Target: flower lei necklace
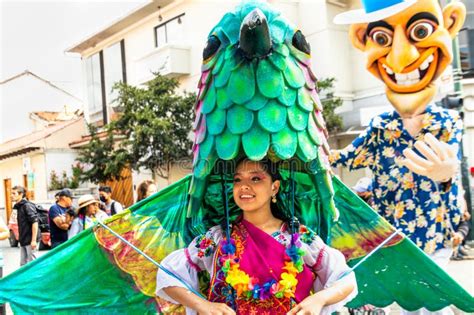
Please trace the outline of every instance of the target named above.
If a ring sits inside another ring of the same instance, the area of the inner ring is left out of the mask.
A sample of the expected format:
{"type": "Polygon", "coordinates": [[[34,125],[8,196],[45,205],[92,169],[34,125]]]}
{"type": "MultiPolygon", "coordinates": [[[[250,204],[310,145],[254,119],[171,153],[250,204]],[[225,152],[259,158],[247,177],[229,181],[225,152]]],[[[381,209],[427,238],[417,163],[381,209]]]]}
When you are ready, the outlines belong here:
{"type": "Polygon", "coordinates": [[[239,258],[235,256],[236,249],[234,240],[225,243],[222,247],[223,257],[223,265],[222,270],[224,274],[225,280],[236,292],[237,296],[249,299],[255,299],[264,300],[274,296],[279,299],[284,298],[294,298],[298,281],[296,277],[299,273],[303,271],[303,257],[305,252],[301,248],[301,243],[298,232],[291,235],[291,241],[290,245],[285,252],[285,265],[282,269],[286,271],[281,273],[281,278],[278,282],[272,279],[262,284],[260,284],[258,279],[249,275],[240,269],[239,258]]]}

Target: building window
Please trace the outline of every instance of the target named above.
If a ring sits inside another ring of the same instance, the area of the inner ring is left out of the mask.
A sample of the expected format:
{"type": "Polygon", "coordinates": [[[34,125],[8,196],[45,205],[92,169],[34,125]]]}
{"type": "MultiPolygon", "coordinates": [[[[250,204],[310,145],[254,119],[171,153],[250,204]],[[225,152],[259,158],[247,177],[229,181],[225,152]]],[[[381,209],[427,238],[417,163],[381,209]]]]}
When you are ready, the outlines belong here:
{"type": "Polygon", "coordinates": [[[459,48],[461,63],[462,74],[464,78],[470,78],[474,77],[474,0],[462,1],[466,5],[467,13],[466,20],[464,24],[464,28],[460,32],[458,37],[459,39],[459,48]]]}
{"type": "Polygon", "coordinates": [[[115,44],[104,49],[103,53],[104,55],[104,75],[105,85],[106,99],[107,105],[111,105],[113,106],[118,94],[116,90],[113,90],[114,85],[118,82],[126,82],[125,52],[124,46],[124,42],[123,40],[115,44]]]}
{"type": "Polygon", "coordinates": [[[97,53],[86,59],[85,63],[86,69],[86,73],[88,106],[90,114],[96,113],[102,110],[102,85],[101,70],[100,53],[97,53]]]}
{"type": "Polygon", "coordinates": [[[184,25],[183,20],[185,13],[179,15],[170,20],[155,27],[154,31],[155,37],[155,46],[160,47],[166,44],[175,43],[182,43],[184,36],[184,25]]]}
{"type": "Polygon", "coordinates": [[[85,61],[89,115],[92,122],[98,122],[97,118],[102,118],[105,125],[109,120],[108,105],[112,105],[117,96],[117,92],[113,90],[114,84],[118,82],[126,82],[126,73],[125,50],[124,40],[110,46],[86,59],[85,61]],[[101,111],[103,115],[95,115],[101,111]]]}

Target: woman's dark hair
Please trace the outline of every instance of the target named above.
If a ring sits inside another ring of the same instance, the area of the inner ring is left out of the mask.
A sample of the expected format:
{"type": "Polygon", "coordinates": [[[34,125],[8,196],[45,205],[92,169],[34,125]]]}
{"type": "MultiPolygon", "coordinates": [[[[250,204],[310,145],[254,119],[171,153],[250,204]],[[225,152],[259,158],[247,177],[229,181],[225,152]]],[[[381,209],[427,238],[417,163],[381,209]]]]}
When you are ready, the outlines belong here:
{"type": "Polygon", "coordinates": [[[137,188],[137,198],[136,202],[138,202],[146,198],[147,191],[149,186],[155,183],[151,180],[146,180],[142,182],[141,182],[137,188]]]}
{"type": "Polygon", "coordinates": [[[112,193],[112,190],[110,186],[100,186],[98,190],[99,192],[112,193]]]}
{"type": "Polygon", "coordinates": [[[77,214],[77,215],[81,215],[85,216],[86,214],[86,210],[87,206],[85,206],[80,208],[79,207],[77,214]]]}

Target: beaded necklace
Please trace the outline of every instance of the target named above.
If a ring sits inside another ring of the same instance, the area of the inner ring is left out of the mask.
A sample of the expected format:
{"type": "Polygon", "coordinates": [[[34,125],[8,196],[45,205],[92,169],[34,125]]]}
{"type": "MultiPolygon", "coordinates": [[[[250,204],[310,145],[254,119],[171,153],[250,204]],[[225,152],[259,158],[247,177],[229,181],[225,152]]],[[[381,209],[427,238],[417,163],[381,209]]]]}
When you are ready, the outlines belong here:
{"type": "Polygon", "coordinates": [[[258,279],[249,275],[240,269],[239,258],[235,256],[236,250],[235,243],[232,239],[222,247],[223,257],[224,262],[222,269],[225,278],[225,282],[229,284],[235,291],[238,297],[250,299],[265,300],[274,295],[277,299],[286,298],[294,298],[298,281],[296,278],[299,273],[303,271],[303,257],[305,252],[301,248],[301,242],[297,233],[292,234],[290,244],[285,251],[285,264],[282,268],[283,272],[281,273],[279,282],[273,279],[261,284],[258,279]]]}

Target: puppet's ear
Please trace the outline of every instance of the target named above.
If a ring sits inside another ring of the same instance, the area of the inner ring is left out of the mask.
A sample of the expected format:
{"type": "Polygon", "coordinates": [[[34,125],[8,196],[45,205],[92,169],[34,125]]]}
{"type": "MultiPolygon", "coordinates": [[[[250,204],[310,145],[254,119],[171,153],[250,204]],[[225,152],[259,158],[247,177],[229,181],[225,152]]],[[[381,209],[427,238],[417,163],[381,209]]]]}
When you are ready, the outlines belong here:
{"type": "Polygon", "coordinates": [[[362,51],[365,51],[366,45],[366,32],[368,24],[364,23],[365,24],[354,24],[350,26],[349,32],[349,36],[353,46],[358,49],[362,51]]]}
{"type": "Polygon", "coordinates": [[[450,34],[451,38],[455,38],[462,27],[464,23],[466,15],[466,9],[463,3],[459,2],[452,2],[446,6],[443,10],[443,16],[445,28],[447,29],[450,34]]]}

